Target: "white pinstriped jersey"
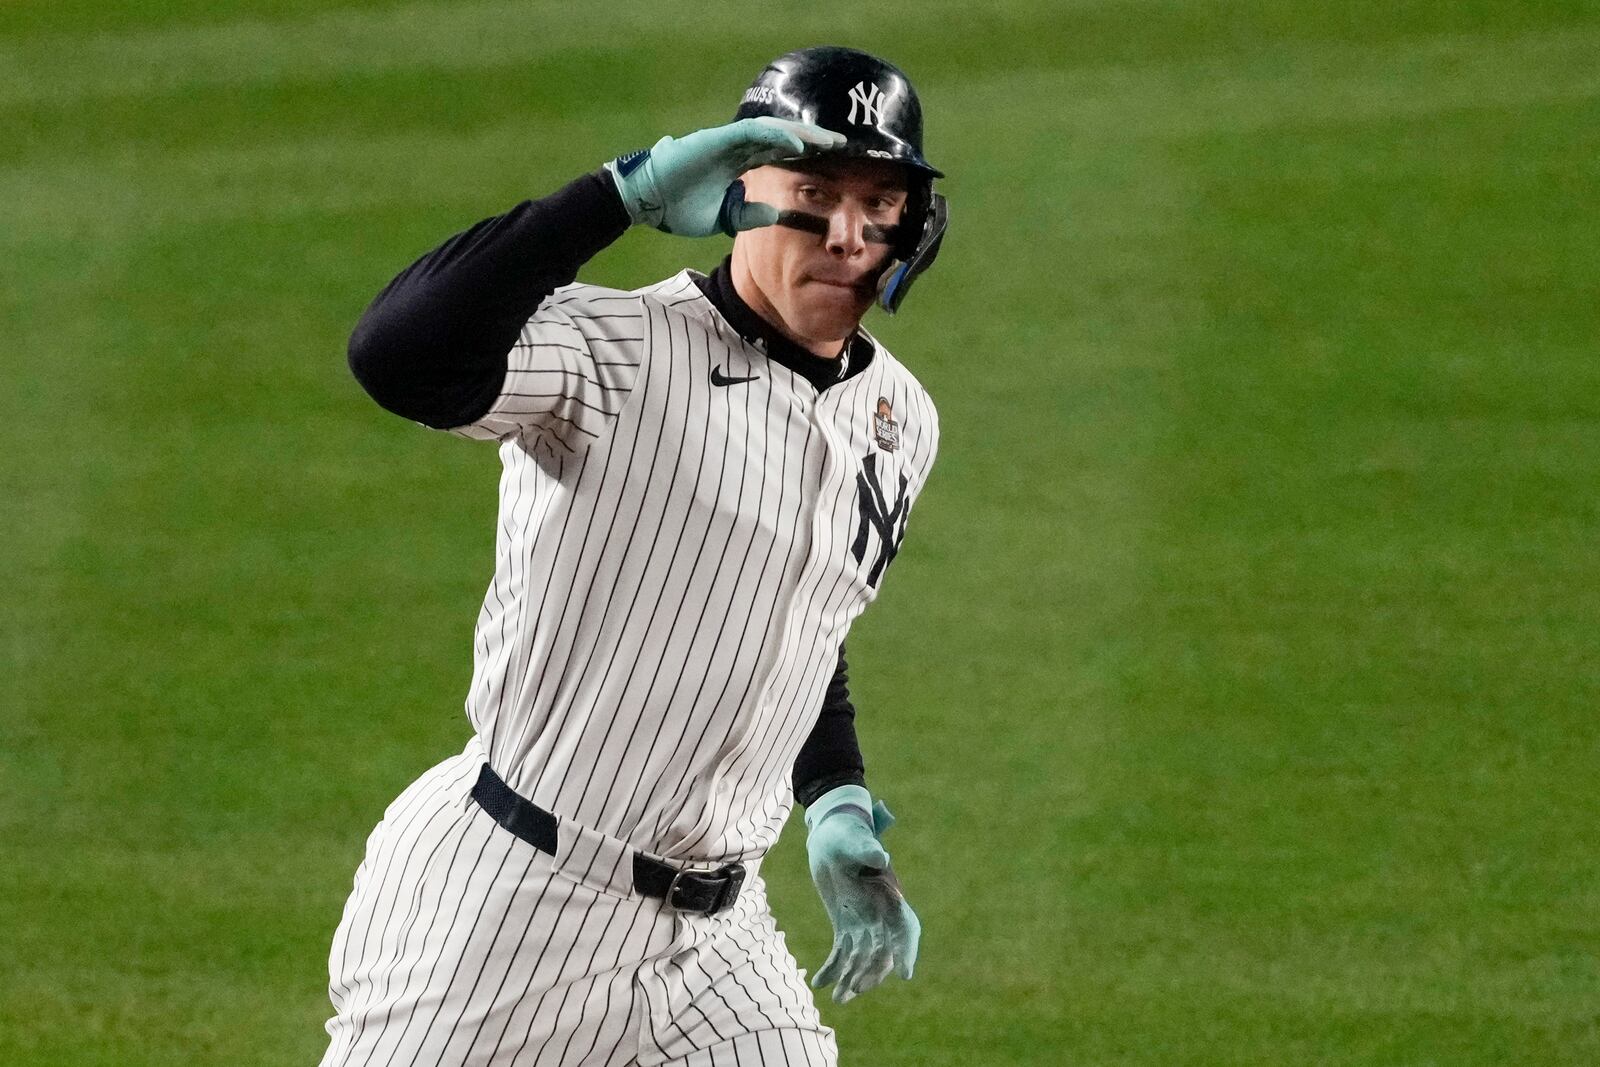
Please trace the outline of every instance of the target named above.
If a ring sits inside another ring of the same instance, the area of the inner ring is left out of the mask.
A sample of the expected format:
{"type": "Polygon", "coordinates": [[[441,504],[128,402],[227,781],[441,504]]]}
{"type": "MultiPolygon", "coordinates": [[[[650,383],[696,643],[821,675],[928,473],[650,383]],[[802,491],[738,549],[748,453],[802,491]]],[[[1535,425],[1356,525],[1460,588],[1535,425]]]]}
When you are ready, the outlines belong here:
{"type": "Polygon", "coordinates": [[[693,863],[755,858],[776,840],[793,802],[789,778],[794,759],[814,724],[846,630],[872,600],[935,458],[939,433],[934,405],[913,375],[878,343],[866,369],[822,391],[739,336],[685,272],[632,294],[578,283],[556,291],[528,322],[512,352],[502,394],[484,417],[451,433],[499,441],[503,465],[494,575],[476,625],[474,674],[465,709],[494,767],[518,792],[557,814],[656,854],[693,863]]]}

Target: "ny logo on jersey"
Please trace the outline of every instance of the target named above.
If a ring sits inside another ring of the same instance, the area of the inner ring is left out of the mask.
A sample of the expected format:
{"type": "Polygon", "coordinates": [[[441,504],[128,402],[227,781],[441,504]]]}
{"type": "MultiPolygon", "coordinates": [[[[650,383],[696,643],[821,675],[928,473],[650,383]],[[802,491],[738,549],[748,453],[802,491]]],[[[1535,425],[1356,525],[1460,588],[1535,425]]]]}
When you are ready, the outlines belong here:
{"type": "Polygon", "coordinates": [[[850,111],[847,122],[857,123],[858,105],[861,115],[859,124],[876,125],[881,122],[885,95],[877,85],[863,82],[859,82],[849,91],[850,111]]]}
{"type": "Polygon", "coordinates": [[[870,530],[877,530],[879,541],[878,553],[866,577],[869,586],[876,587],[886,566],[893,560],[903,540],[909,511],[906,492],[908,481],[903,473],[899,476],[897,496],[892,508],[888,505],[876,468],[878,453],[870,453],[863,460],[863,471],[857,476],[860,519],[857,535],[850,551],[858,564],[864,562],[870,530]]]}

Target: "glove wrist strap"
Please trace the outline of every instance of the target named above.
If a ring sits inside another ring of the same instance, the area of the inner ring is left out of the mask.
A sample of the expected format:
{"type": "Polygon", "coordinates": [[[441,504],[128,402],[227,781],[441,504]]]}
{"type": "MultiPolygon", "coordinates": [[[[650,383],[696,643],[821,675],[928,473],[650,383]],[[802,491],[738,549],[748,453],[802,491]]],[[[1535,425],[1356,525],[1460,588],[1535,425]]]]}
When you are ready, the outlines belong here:
{"type": "Polygon", "coordinates": [[[847,814],[860,818],[870,829],[873,825],[871,794],[862,786],[853,784],[839,786],[823,794],[807,808],[805,819],[808,831],[814,830],[822,821],[835,814],[847,814]]]}
{"type": "Polygon", "coordinates": [[[634,224],[657,225],[660,220],[661,206],[651,204],[642,186],[646,177],[640,170],[649,159],[650,149],[640,149],[622,156],[605,164],[604,168],[610,175],[626,210],[634,224]]]}

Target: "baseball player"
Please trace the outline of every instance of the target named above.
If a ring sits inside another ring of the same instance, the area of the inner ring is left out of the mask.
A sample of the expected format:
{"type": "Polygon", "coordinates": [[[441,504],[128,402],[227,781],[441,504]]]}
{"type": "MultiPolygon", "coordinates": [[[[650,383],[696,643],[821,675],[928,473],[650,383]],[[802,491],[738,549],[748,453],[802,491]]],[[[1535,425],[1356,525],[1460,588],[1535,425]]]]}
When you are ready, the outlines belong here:
{"type": "Polygon", "coordinates": [[[354,375],[384,408],[429,426],[497,443],[502,464],[495,572],[477,619],[467,747],[408,786],[372,833],[331,949],[328,1065],[834,1065],[837,1049],[770,914],[759,866],[797,798],[806,808],[810,870],[836,933],[832,951],[812,981],[843,1003],[894,973],[911,978],[920,929],[879,842],[892,817],[866,790],[843,652],[848,627],[875,597],[934,461],[939,429],[927,392],[859,323],[874,301],[893,312],[938,251],[947,212],[922,149],[920,102],[900,70],[863,52],[819,46],[777,58],[746,92],[731,124],[660,141],[453,237],[393,279],[362,317],[349,346],[354,375]],[[633,292],[572,283],[583,263],[635,224],[689,237],[733,235],[733,252],[710,277],[685,271],[633,292]]]}

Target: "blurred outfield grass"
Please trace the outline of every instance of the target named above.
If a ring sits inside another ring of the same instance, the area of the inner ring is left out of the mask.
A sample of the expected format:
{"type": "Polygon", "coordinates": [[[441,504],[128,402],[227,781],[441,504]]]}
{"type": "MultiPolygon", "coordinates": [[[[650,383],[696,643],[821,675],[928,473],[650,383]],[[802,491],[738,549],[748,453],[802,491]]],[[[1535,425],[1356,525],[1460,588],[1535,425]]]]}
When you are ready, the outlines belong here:
{"type": "MultiPolygon", "coordinates": [[[[399,788],[462,742],[472,620],[491,564],[494,451],[410,427],[366,402],[342,365],[344,338],[366,301],[397,269],[451,232],[658,136],[720,121],[767,57],[823,40],[878,50],[906,67],[921,89],[956,220],[944,256],[897,319],[870,323],[930,386],[944,414],[942,458],[882,600],[851,639],[871,779],[902,817],[890,843],[927,931],[917,980],[826,1012],[849,1064],[1592,1064],[1600,1061],[1600,538],[1600,244],[1600,5],[1589,3],[1074,2],[744,5],[676,1],[631,5],[13,1],[0,5],[0,522],[7,594],[0,600],[0,1065],[310,1064],[323,1048],[326,948],[369,828],[399,788]]],[[[585,277],[628,287],[720,259],[724,245],[637,233],[602,254],[585,277]]],[[[814,967],[828,937],[793,832],[766,867],[793,950],[814,967]]]]}

